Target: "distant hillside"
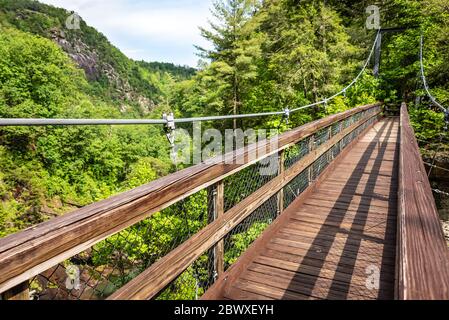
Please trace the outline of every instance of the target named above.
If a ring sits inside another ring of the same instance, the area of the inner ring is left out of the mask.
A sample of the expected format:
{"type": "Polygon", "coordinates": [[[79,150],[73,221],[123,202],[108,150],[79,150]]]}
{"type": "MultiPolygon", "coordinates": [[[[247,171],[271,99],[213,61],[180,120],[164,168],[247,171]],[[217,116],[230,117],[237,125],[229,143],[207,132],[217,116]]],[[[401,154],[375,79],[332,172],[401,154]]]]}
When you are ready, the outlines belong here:
{"type": "Polygon", "coordinates": [[[172,63],[158,62],[153,62],[137,61],[140,67],[144,68],[152,72],[164,73],[168,73],[173,76],[178,80],[184,80],[189,79],[195,75],[197,71],[196,69],[188,66],[182,66],[176,65],[172,63]]]}
{"type": "Polygon", "coordinates": [[[136,111],[141,115],[149,114],[164,98],[164,86],[169,80],[163,78],[170,77],[174,80],[183,80],[190,77],[195,73],[195,69],[175,65],[168,63],[148,62],[136,62],[128,58],[118,49],[111,44],[106,37],[94,28],[89,26],[81,18],[79,22],[80,29],[67,29],[66,24],[67,18],[73,14],[72,12],[30,0],[0,0],[0,25],[14,27],[22,31],[29,32],[50,39],[57,44],[75,61],[78,66],[84,70],[91,87],[91,94],[103,100],[113,102],[120,106],[121,112],[131,112],[136,111]]]}

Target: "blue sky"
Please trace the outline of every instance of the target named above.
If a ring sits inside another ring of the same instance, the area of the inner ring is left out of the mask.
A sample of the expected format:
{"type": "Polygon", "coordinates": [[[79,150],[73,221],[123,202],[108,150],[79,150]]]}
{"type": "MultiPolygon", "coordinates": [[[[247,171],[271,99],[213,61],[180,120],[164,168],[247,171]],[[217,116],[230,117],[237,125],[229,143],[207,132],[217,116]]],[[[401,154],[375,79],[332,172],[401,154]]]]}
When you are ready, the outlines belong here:
{"type": "Polygon", "coordinates": [[[200,26],[207,26],[207,22],[211,15],[209,10],[212,5],[212,0],[71,0],[39,0],[42,2],[77,12],[86,22],[107,36],[110,41],[129,57],[138,60],[172,62],[178,64],[196,67],[198,58],[195,54],[196,50],[193,45],[199,45],[203,47],[208,47],[208,43],[201,37],[198,28],[200,26]]]}

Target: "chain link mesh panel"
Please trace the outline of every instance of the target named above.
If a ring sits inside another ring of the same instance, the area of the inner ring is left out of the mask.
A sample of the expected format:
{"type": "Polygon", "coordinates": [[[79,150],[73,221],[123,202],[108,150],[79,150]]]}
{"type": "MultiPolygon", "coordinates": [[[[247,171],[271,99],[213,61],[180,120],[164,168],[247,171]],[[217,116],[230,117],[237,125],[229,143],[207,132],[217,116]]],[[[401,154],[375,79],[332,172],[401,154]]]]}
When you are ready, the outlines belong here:
{"type": "Polygon", "coordinates": [[[201,256],[194,262],[162,291],[154,298],[157,300],[197,300],[214,284],[216,277],[216,272],[214,262],[213,249],[211,249],[201,256]]]}
{"type": "Polygon", "coordinates": [[[303,192],[306,190],[309,185],[309,168],[302,172],[283,188],[284,200],[284,209],[285,209],[290,206],[293,201],[303,192]]]}
{"type": "Polygon", "coordinates": [[[227,270],[240,256],[262,233],[276,218],[278,214],[278,193],[269,199],[238,225],[230,231],[224,239],[224,254],[225,270],[227,270]]]}
{"type": "Polygon", "coordinates": [[[170,252],[208,224],[211,209],[209,205],[212,200],[212,191],[208,189],[199,192],[106,239],[83,252],[35,277],[30,284],[31,293],[34,299],[50,300],[59,299],[94,299],[104,299],[123,286],[161,258],[170,252]]]}
{"type": "Polygon", "coordinates": [[[309,153],[310,149],[310,144],[311,138],[307,137],[294,145],[294,146],[291,147],[286,149],[284,153],[285,157],[284,164],[284,168],[287,169],[300,160],[309,153]]]}
{"type": "Polygon", "coordinates": [[[224,179],[224,188],[225,192],[224,205],[224,211],[227,211],[259,189],[278,175],[279,166],[278,163],[278,154],[277,153],[268,157],[262,161],[260,161],[246,168],[235,174],[224,179]]]}

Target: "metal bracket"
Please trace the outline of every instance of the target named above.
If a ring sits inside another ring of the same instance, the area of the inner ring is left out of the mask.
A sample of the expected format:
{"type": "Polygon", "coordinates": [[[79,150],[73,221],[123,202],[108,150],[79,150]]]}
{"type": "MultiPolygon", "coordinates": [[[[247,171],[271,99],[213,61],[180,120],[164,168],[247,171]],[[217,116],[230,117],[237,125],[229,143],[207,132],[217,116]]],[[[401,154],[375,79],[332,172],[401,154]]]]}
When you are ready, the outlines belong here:
{"type": "Polygon", "coordinates": [[[176,127],[174,115],[173,113],[168,114],[164,113],[163,116],[163,120],[167,121],[166,122],[164,129],[167,138],[170,144],[171,148],[171,156],[172,160],[176,163],[177,157],[175,150],[175,131],[176,127]]]}
{"type": "Polygon", "coordinates": [[[286,120],[286,124],[288,125],[289,124],[290,112],[291,112],[289,108],[285,108],[284,111],[284,116],[286,120]]]}
{"type": "Polygon", "coordinates": [[[168,114],[164,113],[163,116],[163,120],[167,121],[166,122],[164,129],[168,140],[172,147],[173,146],[174,146],[175,139],[174,132],[176,128],[176,126],[174,120],[174,114],[172,113],[168,114]]]}

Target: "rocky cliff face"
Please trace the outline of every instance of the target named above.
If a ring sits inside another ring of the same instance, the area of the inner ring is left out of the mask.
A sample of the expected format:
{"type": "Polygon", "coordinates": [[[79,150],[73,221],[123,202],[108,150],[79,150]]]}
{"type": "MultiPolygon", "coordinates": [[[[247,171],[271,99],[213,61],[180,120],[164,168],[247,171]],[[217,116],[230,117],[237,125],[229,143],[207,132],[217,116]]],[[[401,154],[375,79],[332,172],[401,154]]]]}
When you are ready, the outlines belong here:
{"type": "MultiPolygon", "coordinates": [[[[122,78],[118,72],[109,64],[101,61],[99,55],[95,49],[90,47],[77,38],[71,41],[68,40],[64,31],[54,28],[51,31],[51,39],[61,47],[77,64],[80,68],[84,70],[89,81],[97,81],[104,77],[106,77],[109,83],[115,90],[122,101],[127,101],[134,102],[138,104],[143,114],[147,114],[155,107],[155,103],[148,98],[140,95],[135,92],[127,80],[122,78]]],[[[126,112],[128,109],[126,105],[120,108],[122,112],[126,112]]]]}
{"type": "MultiPolygon", "coordinates": [[[[90,48],[80,40],[78,39],[70,43],[66,38],[65,32],[54,28],[51,31],[51,36],[52,40],[58,44],[78,65],[78,66],[84,70],[88,79],[92,81],[99,80],[101,75],[105,70],[101,70],[99,63],[100,62],[99,57],[95,50],[90,48]]],[[[109,73],[113,74],[113,70],[109,73]]]]}

